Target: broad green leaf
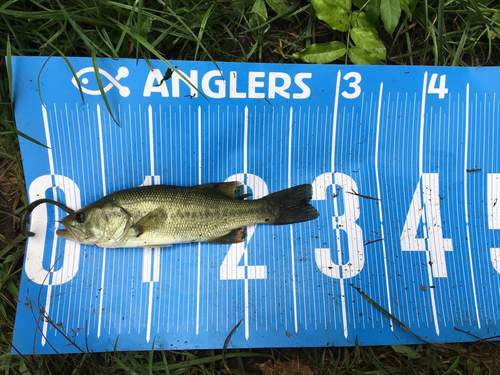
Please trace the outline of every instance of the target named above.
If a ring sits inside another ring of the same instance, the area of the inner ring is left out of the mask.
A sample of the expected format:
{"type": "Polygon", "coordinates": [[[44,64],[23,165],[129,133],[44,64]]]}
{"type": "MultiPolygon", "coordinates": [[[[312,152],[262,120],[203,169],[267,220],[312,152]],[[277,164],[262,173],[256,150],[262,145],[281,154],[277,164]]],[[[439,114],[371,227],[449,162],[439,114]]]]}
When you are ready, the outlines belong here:
{"type": "Polygon", "coordinates": [[[416,7],[418,2],[418,0],[408,0],[409,4],[409,7],[412,13],[415,12],[416,7]]]}
{"type": "Polygon", "coordinates": [[[364,7],[369,0],[352,0],[353,5],[354,5],[358,8],[360,9],[364,7]]]}
{"type": "Polygon", "coordinates": [[[367,5],[365,10],[367,15],[367,19],[371,22],[374,23],[379,19],[380,15],[380,8],[381,0],[371,0],[367,5]]]}
{"type": "Polygon", "coordinates": [[[353,4],[361,10],[365,12],[366,12],[367,18],[369,22],[374,23],[377,21],[380,15],[380,0],[353,0],[353,4]]]}
{"type": "Polygon", "coordinates": [[[249,12],[249,22],[250,26],[252,29],[257,27],[265,23],[268,19],[267,9],[264,0],[256,0],[254,4],[249,12]]]}
{"type": "Polygon", "coordinates": [[[376,31],[370,29],[358,27],[353,27],[351,30],[351,37],[354,42],[357,46],[362,48],[379,59],[384,60],[386,57],[386,48],[382,41],[379,38],[376,31]]]}
{"type": "Polygon", "coordinates": [[[412,10],[410,8],[410,4],[409,0],[399,0],[401,8],[403,9],[408,16],[411,22],[413,13],[412,10]]]}
{"type": "Polygon", "coordinates": [[[298,58],[306,62],[313,63],[322,64],[329,63],[345,55],[346,51],[346,47],[344,43],[336,41],[328,43],[320,44],[313,44],[308,47],[303,51],[292,54],[294,58],[298,58]]]}
{"type": "Polygon", "coordinates": [[[406,345],[391,345],[392,349],[397,353],[407,355],[409,359],[418,358],[420,358],[421,357],[419,353],[410,347],[406,345]]]}
{"type": "Polygon", "coordinates": [[[396,27],[399,21],[401,13],[401,8],[399,0],[381,0],[380,6],[380,10],[382,21],[383,21],[385,30],[390,34],[392,34],[396,27]]]}
{"type": "Polygon", "coordinates": [[[357,27],[362,28],[374,31],[376,34],[376,28],[374,24],[369,21],[368,21],[366,13],[362,11],[353,11],[351,15],[351,26],[355,28],[357,27]]]}
{"type": "Polygon", "coordinates": [[[324,0],[332,5],[340,7],[345,10],[348,11],[350,11],[352,6],[351,0],[324,0]]]}
{"type": "Polygon", "coordinates": [[[415,10],[418,0],[399,0],[401,8],[403,9],[408,16],[411,22],[413,13],[415,10]]]}
{"type": "Polygon", "coordinates": [[[278,14],[279,14],[285,11],[291,4],[288,0],[266,0],[266,3],[278,14]]]}
{"type": "Polygon", "coordinates": [[[349,12],[340,7],[341,6],[334,5],[328,1],[324,0],[311,0],[316,13],[317,18],[325,22],[333,29],[338,30],[342,32],[346,32],[349,28],[349,24],[350,20],[349,12]]]}
{"type": "Polygon", "coordinates": [[[360,65],[382,65],[382,62],[375,55],[368,52],[361,47],[351,47],[348,52],[349,57],[351,61],[355,64],[360,65]]]}

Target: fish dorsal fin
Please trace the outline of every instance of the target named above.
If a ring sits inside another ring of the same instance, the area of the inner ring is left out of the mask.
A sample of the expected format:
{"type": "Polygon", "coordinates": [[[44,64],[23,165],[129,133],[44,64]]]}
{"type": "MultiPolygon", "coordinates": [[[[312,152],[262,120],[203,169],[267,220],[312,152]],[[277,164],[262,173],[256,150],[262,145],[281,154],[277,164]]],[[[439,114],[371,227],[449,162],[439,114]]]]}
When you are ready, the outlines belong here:
{"type": "Polygon", "coordinates": [[[219,192],[233,199],[240,199],[243,194],[243,190],[244,184],[238,181],[230,181],[232,182],[214,183],[209,183],[196,186],[195,188],[201,189],[205,189],[214,190],[219,192]]]}
{"type": "Polygon", "coordinates": [[[165,220],[166,213],[162,207],[158,207],[158,208],[152,211],[140,219],[134,224],[130,228],[132,232],[136,237],[140,237],[144,233],[153,231],[161,227],[165,220]]]}
{"type": "Polygon", "coordinates": [[[218,244],[226,244],[239,243],[244,241],[247,235],[246,228],[244,227],[240,227],[242,228],[237,228],[231,231],[225,235],[215,238],[210,239],[203,242],[218,244]]]}

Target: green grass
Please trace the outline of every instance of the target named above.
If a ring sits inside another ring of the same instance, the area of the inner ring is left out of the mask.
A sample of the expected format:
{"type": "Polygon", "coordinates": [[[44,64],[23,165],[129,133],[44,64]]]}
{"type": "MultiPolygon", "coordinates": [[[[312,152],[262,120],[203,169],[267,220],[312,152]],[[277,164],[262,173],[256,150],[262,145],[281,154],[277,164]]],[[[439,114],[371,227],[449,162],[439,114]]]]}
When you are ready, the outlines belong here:
{"type": "MultiPolygon", "coordinates": [[[[251,11],[253,0],[226,2],[189,0],[127,1],[94,0],[50,1],[4,1],[0,3],[0,55],[51,56],[75,56],[147,59],[297,63],[291,56],[312,44],[340,41],[350,46],[349,35],[334,30],[316,18],[312,5],[306,1],[292,1],[279,15],[267,6],[267,19],[259,18],[251,11]]],[[[19,233],[19,215],[27,205],[27,200],[10,95],[11,81],[7,74],[7,60],[1,59],[0,65],[0,373],[9,374],[169,374],[226,373],[221,350],[128,352],[42,356],[14,356],[10,354],[16,302],[24,253],[24,240],[19,233]]],[[[293,373],[345,374],[500,374],[499,343],[479,342],[470,344],[429,345],[370,347],[231,350],[226,355],[227,365],[232,373],[265,374],[293,373]]],[[[457,1],[425,0],[419,1],[411,18],[404,12],[392,36],[386,33],[380,20],[376,23],[378,34],[387,47],[387,64],[465,66],[500,65],[500,40],[491,27],[500,31],[500,5],[498,1],[480,0],[457,1]]]]}

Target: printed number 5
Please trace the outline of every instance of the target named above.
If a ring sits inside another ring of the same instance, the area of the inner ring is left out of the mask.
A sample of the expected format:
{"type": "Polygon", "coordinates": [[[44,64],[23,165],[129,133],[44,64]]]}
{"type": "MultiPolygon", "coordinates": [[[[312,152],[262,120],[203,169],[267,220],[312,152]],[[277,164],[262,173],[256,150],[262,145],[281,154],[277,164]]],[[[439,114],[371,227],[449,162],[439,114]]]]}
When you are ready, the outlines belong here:
{"type": "MultiPolygon", "coordinates": [[[[267,268],[265,265],[255,266],[248,266],[247,251],[248,253],[248,246],[255,231],[256,225],[247,226],[247,238],[245,242],[232,244],[220,268],[220,279],[223,280],[267,279],[267,268]],[[238,265],[243,257],[244,257],[244,265],[238,265]]],[[[252,189],[253,199],[258,199],[268,195],[268,188],[264,180],[257,176],[252,174],[235,174],[228,178],[225,182],[236,181],[245,181],[246,175],[246,186],[252,189]]]]}
{"type": "Polygon", "coordinates": [[[353,88],[354,92],[350,93],[346,91],[342,91],[342,96],[348,99],[352,99],[356,98],[360,95],[361,91],[359,84],[361,81],[361,76],[359,73],[355,72],[351,72],[346,74],[343,78],[344,80],[348,80],[354,77],[354,81],[349,83],[349,87],[353,88]]]}

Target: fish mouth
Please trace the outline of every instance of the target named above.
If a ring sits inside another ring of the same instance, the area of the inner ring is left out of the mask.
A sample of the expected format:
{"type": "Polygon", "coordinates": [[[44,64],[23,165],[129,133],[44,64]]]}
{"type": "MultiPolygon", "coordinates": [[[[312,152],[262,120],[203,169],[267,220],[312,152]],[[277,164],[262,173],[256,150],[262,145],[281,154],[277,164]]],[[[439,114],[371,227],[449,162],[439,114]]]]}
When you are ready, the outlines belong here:
{"type": "Polygon", "coordinates": [[[64,229],[57,229],[56,231],[56,235],[60,237],[65,239],[74,241],[78,241],[78,235],[71,227],[67,227],[64,229]]]}
{"type": "Polygon", "coordinates": [[[57,235],[62,238],[69,239],[73,239],[73,237],[69,230],[67,229],[60,229],[56,230],[56,235],[57,235]]]}

